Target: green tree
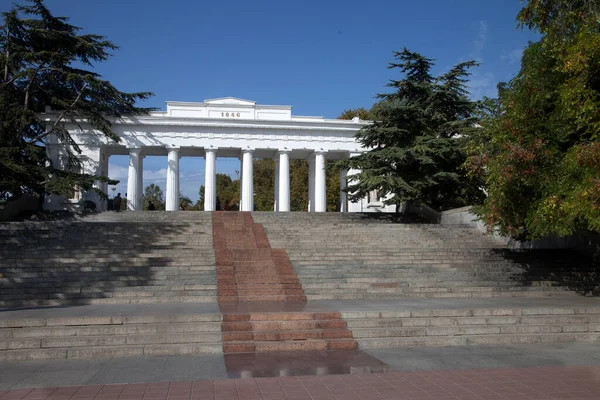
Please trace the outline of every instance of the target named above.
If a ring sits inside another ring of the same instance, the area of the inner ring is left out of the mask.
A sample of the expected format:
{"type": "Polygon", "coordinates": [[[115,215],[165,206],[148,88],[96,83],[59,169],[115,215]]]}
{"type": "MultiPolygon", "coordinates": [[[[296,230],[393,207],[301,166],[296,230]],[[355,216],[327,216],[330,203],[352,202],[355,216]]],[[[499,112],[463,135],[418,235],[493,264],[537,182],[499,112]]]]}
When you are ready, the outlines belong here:
{"type": "Polygon", "coordinates": [[[359,117],[362,120],[370,120],[374,119],[372,114],[371,111],[361,107],[362,108],[352,109],[347,109],[343,111],[341,115],[336,118],[338,119],[347,120],[351,120],[355,117],[359,117]]]}
{"type": "Polygon", "coordinates": [[[151,201],[153,203],[156,210],[164,210],[165,208],[164,199],[164,195],[162,190],[157,184],[151,184],[146,187],[144,191],[143,202],[143,209],[147,211],[151,201]]]}
{"type": "Polygon", "coordinates": [[[469,69],[478,64],[472,61],[460,63],[441,76],[432,76],[433,60],[405,49],[394,53],[395,61],[388,68],[400,70],[405,76],[400,80],[391,80],[387,86],[393,89],[391,93],[377,95],[382,100],[377,104],[375,121],[358,132],[357,139],[368,151],[359,156],[337,162],[337,167],[358,169],[362,171],[353,177],[348,187],[349,197],[354,200],[358,200],[374,190],[378,190],[386,204],[400,206],[402,202],[423,203],[440,210],[468,205],[481,199],[483,195],[476,179],[469,177],[461,167],[465,160],[464,141],[463,136],[478,123],[475,114],[477,103],[469,100],[466,87],[469,69]]]}
{"type": "Polygon", "coordinates": [[[304,160],[294,159],[290,161],[290,211],[307,211],[308,207],[308,163],[304,160]]]}
{"type": "Polygon", "coordinates": [[[271,159],[259,159],[253,161],[254,183],[254,202],[255,210],[260,211],[273,211],[274,207],[274,191],[275,169],[275,162],[271,159]]]}
{"type": "MultiPolygon", "coordinates": [[[[239,180],[233,180],[229,175],[221,173],[216,173],[216,195],[221,209],[226,209],[235,210],[239,209],[239,180]]],[[[196,204],[196,208],[200,210],[204,210],[204,197],[205,187],[203,184],[199,190],[199,199],[196,204]]]]}
{"type": "Polygon", "coordinates": [[[192,211],[194,210],[194,206],[192,201],[189,197],[184,195],[180,193],[179,200],[179,204],[181,208],[185,211],[192,211]]]}
{"type": "Polygon", "coordinates": [[[94,181],[109,181],[106,177],[98,177],[81,173],[80,149],[64,126],[65,122],[73,123],[84,118],[103,135],[118,143],[119,137],[112,131],[110,119],[121,115],[147,113],[150,109],[135,107],[136,101],[148,98],[152,93],[123,93],[90,69],[97,63],[108,59],[111,51],[118,47],[102,36],[91,34],[80,34],[80,28],[68,23],[68,18],[54,16],[41,0],[29,0],[26,5],[17,5],[11,10],[3,13],[3,23],[0,32],[0,199],[5,199],[25,193],[43,193],[64,194],[76,189],[91,190],[94,181]],[[55,137],[66,157],[65,168],[52,164],[46,153],[46,144],[55,137]],[[47,124],[40,115],[48,107],[57,111],[54,120],[47,124]]]}
{"type": "Polygon", "coordinates": [[[476,210],[490,229],[497,229],[503,234],[519,238],[537,238],[550,234],[568,235],[581,228],[600,232],[600,70],[597,65],[600,58],[600,3],[589,0],[530,0],[518,15],[518,25],[536,30],[542,35],[541,40],[529,44],[524,53],[519,74],[509,82],[499,85],[499,99],[488,100],[480,130],[470,133],[468,166],[473,174],[485,177],[488,196],[484,204],[476,210]]]}

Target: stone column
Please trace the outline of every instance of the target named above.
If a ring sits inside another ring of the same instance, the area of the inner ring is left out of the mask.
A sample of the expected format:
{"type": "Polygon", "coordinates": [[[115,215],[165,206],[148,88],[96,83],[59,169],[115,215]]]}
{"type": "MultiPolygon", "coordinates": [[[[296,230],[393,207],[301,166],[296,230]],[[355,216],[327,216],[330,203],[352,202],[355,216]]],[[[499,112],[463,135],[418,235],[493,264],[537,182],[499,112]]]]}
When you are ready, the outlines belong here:
{"type": "Polygon", "coordinates": [[[166,193],[166,203],[165,207],[166,211],[179,211],[179,148],[168,148],[168,166],[167,170],[166,193]]]}
{"type": "Polygon", "coordinates": [[[315,160],[313,155],[308,160],[308,212],[314,212],[315,210],[315,160]]]}
{"type": "Polygon", "coordinates": [[[326,184],[325,161],[325,152],[315,152],[315,176],[314,180],[315,184],[314,194],[315,198],[315,212],[326,212],[326,184]]]}
{"type": "Polygon", "coordinates": [[[239,205],[238,210],[241,211],[242,211],[243,207],[243,158],[241,157],[239,158],[240,162],[240,179],[239,177],[240,183],[240,188],[239,201],[239,205]]]}
{"type": "Polygon", "coordinates": [[[279,158],[279,170],[278,179],[279,183],[278,188],[278,212],[290,212],[290,181],[289,158],[289,151],[284,150],[278,152],[279,158]]]}
{"type": "Polygon", "coordinates": [[[279,156],[276,156],[274,160],[275,168],[274,189],[274,212],[280,211],[279,210],[279,191],[280,161],[279,156]]]}
{"type": "Polygon", "coordinates": [[[347,197],[347,193],[343,190],[347,188],[347,172],[349,172],[345,169],[341,169],[340,172],[340,212],[345,213],[348,211],[347,197]]]}
{"type": "Polygon", "coordinates": [[[139,171],[142,167],[141,149],[137,148],[129,149],[129,167],[128,172],[127,195],[127,209],[131,211],[139,211],[140,209],[139,205],[142,195],[139,191],[139,171]]]}
{"type": "Polygon", "coordinates": [[[253,150],[247,150],[242,150],[243,154],[243,182],[242,199],[242,211],[253,211],[254,206],[254,202],[253,181],[253,150]]]}
{"type": "Polygon", "coordinates": [[[140,152],[139,161],[139,167],[137,170],[137,179],[138,189],[137,191],[138,195],[136,200],[137,204],[137,208],[135,208],[139,211],[142,211],[143,209],[144,184],[143,179],[143,163],[145,156],[141,153],[140,152]]]}
{"type": "Polygon", "coordinates": [[[204,211],[216,211],[216,157],[217,149],[205,149],[205,178],[204,207],[204,211]]]}
{"type": "MultiPolygon", "coordinates": [[[[348,201],[348,212],[361,212],[363,211],[362,206],[362,201],[358,200],[360,201],[351,202],[353,201],[348,201]]],[[[348,179],[349,183],[353,181],[351,177],[354,175],[358,174],[362,171],[355,169],[349,169],[348,172],[348,179]]],[[[350,153],[349,157],[353,157],[358,155],[361,153],[350,153]]]]}

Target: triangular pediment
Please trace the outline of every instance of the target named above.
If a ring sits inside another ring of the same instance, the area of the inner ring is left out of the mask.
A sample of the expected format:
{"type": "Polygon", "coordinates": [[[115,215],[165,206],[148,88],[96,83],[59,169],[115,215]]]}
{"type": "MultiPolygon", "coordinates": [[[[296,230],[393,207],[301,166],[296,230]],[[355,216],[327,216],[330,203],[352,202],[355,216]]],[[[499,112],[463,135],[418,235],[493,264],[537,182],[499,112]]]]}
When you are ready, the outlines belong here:
{"type": "Polygon", "coordinates": [[[210,105],[242,105],[251,106],[256,105],[256,102],[254,101],[236,98],[234,97],[222,97],[224,98],[208,99],[203,102],[210,105]]]}

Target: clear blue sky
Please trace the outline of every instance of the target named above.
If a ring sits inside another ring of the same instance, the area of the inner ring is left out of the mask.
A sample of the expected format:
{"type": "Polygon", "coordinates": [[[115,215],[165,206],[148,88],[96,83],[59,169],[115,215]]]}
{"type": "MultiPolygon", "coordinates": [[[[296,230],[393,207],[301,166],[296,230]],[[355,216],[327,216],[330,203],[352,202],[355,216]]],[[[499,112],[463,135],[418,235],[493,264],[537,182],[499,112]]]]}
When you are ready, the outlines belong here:
{"type": "MultiPolygon", "coordinates": [[[[473,97],[494,96],[496,83],[509,79],[518,71],[520,56],[527,41],[536,38],[532,33],[516,29],[515,17],[521,5],[519,0],[429,0],[321,1],[307,0],[300,2],[273,1],[123,0],[46,0],[54,14],[71,16],[71,22],[84,28],[85,32],[103,34],[121,47],[110,60],[98,66],[97,70],[123,91],[152,91],[156,95],[145,105],[164,109],[166,101],[200,101],[211,98],[230,96],[254,100],[262,104],[292,105],[294,115],[317,115],[335,119],[346,108],[371,107],[375,94],[386,90],[384,86],[390,78],[399,78],[386,67],[392,59],[392,51],[407,47],[437,60],[437,73],[461,61],[477,58],[483,64],[473,72],[471,87],[473,97]]],[[[202,159],[182,158],[182,192],[194,199],[203,180],[204,164],[202,159]]],[[[157,183],[164,188],[166,157],[145,158],[145,184],[157,183]]],[[[111,174],[118,179],[126,177],[127,157],[111,157],[111,174]]],[[[231,174],[238,167],[237,160],[218,159],[217,171],[231,174]]],[[[0,10],[10,8],[10,0],[0,0],[0,10]]],[[[125,178],[117,190],[124,192],[125,178]]]]}

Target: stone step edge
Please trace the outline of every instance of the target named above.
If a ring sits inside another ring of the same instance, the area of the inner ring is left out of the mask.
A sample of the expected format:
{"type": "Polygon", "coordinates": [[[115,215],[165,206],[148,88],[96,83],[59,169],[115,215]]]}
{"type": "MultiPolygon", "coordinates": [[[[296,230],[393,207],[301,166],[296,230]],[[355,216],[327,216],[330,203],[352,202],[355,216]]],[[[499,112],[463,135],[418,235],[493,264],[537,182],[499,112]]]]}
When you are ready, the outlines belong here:
{"type": "Polygon", "coordinates": [[[186,295],[184,296],[157,296],[135,297],[114,297],[92,298],[58,299],[15,300],[0,300],[0,311],[19,309],[24,306],[31,307],[64,306],[100,305],[129,304],[160,304],[189,303],[213,303],[217,302],[217,296],[186,295]]]}
{"type": "Polygon", "coordinates": [[[33,360],[83,358],[118,357],[147,355],[158,356],[174,355],[197,354],[222,354],[222,342],[215,343],[177,344],[127,345],[105,346],[93,346],[77,348],[69,347],[46,349],[26,349],[8,350],[0,351],[0,361],[10,361],[33,360]]]}
{"type": "Polygon", "coordinates": [[[21,338],[0,338],[0,353],[3,351],[17,349],[38,349],[61,347],[66,346],[48,346],[46,341],[52,342],[59,341],[70,341],[69,348],[79,348],[92,347],[95,345],[80,343],[87,340],[91,341],[101,339],[103,340],[122,341],[122,343],[113,344],[116,346],[127,345],[173,344],[181,344],[222,343],[220,330],[211,332],[186,332],[164,333],[140,334],[128,334],[106,335],[59,337],[21,338]],[[190,341],[180,341],[173,343],[160,343],[166,337],[177,337],[187,339],[190,341]],[[2,348],[3,343],[7,346],[11,343],[21,343],[22,346],[15,348],[2,348]],[[128,343],[129,340],[135,340],[146,339],[143,343],[128,343]],[[218,337],[218,340],[212,339],[218,337]]]}
{"type": "Polygon", "coordinates": [[[567,315],[596,315],[600,314],[600,306],[596,307],[579,307],[575,308],[551,307],[525,307],[506,308],[499,307],[479,308],[429,309],[408,309],[400,311],[341,311],[341,315],[344,320],[375,318],[420,318],[443,317],[483,317],[487,316],[491,317],[496,316],[544,316],[567,315]]]}
{"type": "Polygon", "coordinates": [[[451,346],[493,344],[543,343],[574,342],[596,342],[600,341],[600,335],[596,333],[536,333],[534,334],[513,334],[491,335],[436,336],[424,337],[398,337],[376,338],[355,338],[361,348],[392,347],[442,346],[451,346]]]}
{"type": "Polygon", "coordinates": [[[552,333],[566,333],[570,334],[585,333],[596,333],[600,336],[600,322],[596,323],[560,324],[546,323],[548,324],[521,324],[487,325],[452,325],[416,326],[412,327],[408,326],[368,327],[350,327],[347,329],[352,331],[356,338],[379,338],[396,337],[395,335],[379,336],[358,336],[360,332],[373,331],[397,331],[400,333],[403,331],[414,331],[415,334],[400,336],[397,337],[428,337],[453,336],[474,336],[497,335],[507,335],[526,334],[517,332],[503,332],[503,328],[560,328],[561,332],[538,332],[539,334],[552,333]],[[455,332],[451,333],[430,334],[427,330],[446,330],[444,329],[460,331],[462,329],[466,330],[473,329],[498,329],[498,332],[480,333],[455,332]],[[580,330],[576,328],[587,328],[580,330]],[[566,330],[565,331],[565,327],[570,327],[566,330]]]}
{"type": "Polygon", "coordinates": [[[308,330],[304,329],[296,330],[288,330],[234,331],[226,331],[222,332],[223,338],[223,343],[240,342],[275,342],[288,341],[295,342],[309,340],[328,340],[349,339],[353,339],[352,331],[350,329],[342,328],[317,328],[308,330]],[[316,338],[293,338],[280,339],[277,335],[285,335],[283,336],[296,335],[301,336],[306,335],[310,336],[311,334],[319,336],[316,338]],[[266,336],[264,337],[272,336],[274,339],[256,339],[254,335],[266,336]],[[233,339],[229,339],[228,336],[237,336],[246,336],[243,338],[233,339]]]}
{"type": "Polygon", "coordinates": [[[341,313],[336,311],[275,311],[271,312],[245,312],[233,313],[229,312],[223,313],[223,323],[238,322],[268,321],[279,322],[301,320],[299,321],[314,320],[336,320],[341,319],[341,313]]]}
{"type": "Polygon", "coordinates": [[[209,322],[222,323],[222,315],[219,313],[200,313],[198,314],[190,314],[168,315],[164,314],[150,315],[137,315],[129,316],[125,315],[88,317],[84,316],[80,317],[66,317],[46,318],[24,317],[16,319],[0,319],[0,328],[19,328],[42,327],[79,326],[112,326],[153,324],[165,323],[163,324],[209,322]]]}
{"type": "Polygon", "coordinates": [[[131,330],[131,334],[140,334],[135,330],[155,330],[152,334],[204,333],[221,332],[221,321],[197,321],[195,322],[181,322],[175,323],[169,322],[147,323],[132,323],[100,325],[96,324],[82,325],[60,325],[38,326],[26,326],[4,327],[0,328],[0,340],[13,339],[33,339],[39,337],[34,335],[27,335],[33,333],[38,333],[45,338],[64,338],[79,337],[84,336],[76,332],[79,329],[85,329],[93,331],[103,330],[107,332],[98,334],[84,335],[89,337],[119,335],[110,331],[112,329],[116,330],[121,329],[131,330]]]}
{"type": "Polygon", "coordinates": [[[346,329],[347,324],[345,320],[340,318],[341,319],[316,319],[294,320],[265,320],[243,321],[236,321],[222,322],[222,333],[239,332],[254,332],[258,333],[269,332],[274,332],[274,329],[265,329],[267,330],[258,329],[261,324],[288,324],[290,327],[280,326],[275,331],[287,332],[297,330],[293,323],[313,323],[317,326],[313,329],[327,330],[332,329],[346,329]],[[331,326],[331,328],[327,327],[320,327],[323,326],[331,326]]]}
{"type": "Polygon", "coordinates": [[[271,341],[237,341],[223,342],[223,352],[226,354],[236,354],[259,353],[273,351],[284,351],[292,349],[297,350],[353,350],[358,348],[358,342],[352,338],[344,338],[340,339],[317,339],[295,340],[271,341]],[[302,347],[308,347],[308,349],[302,349],[302,347]]]}

